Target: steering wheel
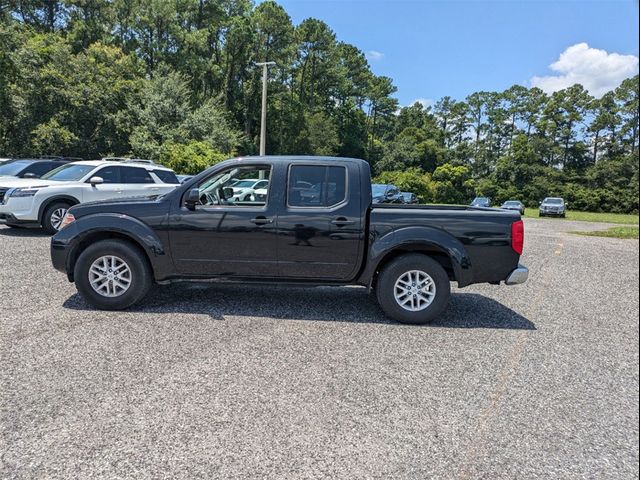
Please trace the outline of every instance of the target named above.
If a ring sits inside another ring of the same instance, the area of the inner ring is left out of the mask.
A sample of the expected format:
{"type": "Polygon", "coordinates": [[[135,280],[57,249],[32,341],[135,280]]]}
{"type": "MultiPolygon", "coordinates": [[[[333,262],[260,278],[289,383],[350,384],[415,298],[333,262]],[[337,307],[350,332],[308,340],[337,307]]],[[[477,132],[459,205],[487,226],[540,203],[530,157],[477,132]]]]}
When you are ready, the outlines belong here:
{"type": "Polygon", "coordinates": [[[200,198],[200,202],[204,205],[219,205],[220,203],[219,199],[218,198],[215,193],[210,192],[206,192],[202,194],[200,198]]]}

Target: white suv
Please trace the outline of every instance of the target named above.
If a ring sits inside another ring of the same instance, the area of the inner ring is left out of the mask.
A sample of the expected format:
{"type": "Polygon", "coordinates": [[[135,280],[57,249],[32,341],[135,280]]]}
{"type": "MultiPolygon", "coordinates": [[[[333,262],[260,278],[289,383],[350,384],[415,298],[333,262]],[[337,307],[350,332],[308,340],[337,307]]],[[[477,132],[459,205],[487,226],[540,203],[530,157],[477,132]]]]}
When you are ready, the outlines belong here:
{"type": "Polygon", "coordinates": [[[164,194],[177,187],[179,183],[174,171],[148,161],[134,160],[98,160],[68,163],[57,168],[37,179],[8,178],[0,179],[0,222],[12,226],[40,226],[49,233],[56,233],[66,212],[73,205],[86,202],[138,196],[147,196],[164,194]]]}

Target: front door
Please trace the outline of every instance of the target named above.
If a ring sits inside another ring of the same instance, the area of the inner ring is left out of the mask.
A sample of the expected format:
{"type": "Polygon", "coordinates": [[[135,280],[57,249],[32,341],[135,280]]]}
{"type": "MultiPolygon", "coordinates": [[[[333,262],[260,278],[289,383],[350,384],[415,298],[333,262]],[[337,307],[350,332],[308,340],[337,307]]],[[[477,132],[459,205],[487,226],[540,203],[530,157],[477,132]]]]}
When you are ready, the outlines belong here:
{"type": "Polygon", "coordinates": [[[360,206],[361,200],[360,195],[359,172],[356,165],[345,162],[332,161],[310,165],[295,162],[289,166],[285,204],[278,217],[278,252],[281,277],[325,281],[345,281],[354,278],[361,261],[361,248],[364,238],[364,225],[360,206]]]}
{"type": "Polygon", "coordinates": [[[172,211],[170,222],[170,242],[176,269],[181,273],[187,275],[238,277],[277,277],[276,237],[276,207],[270,199],[272,195],[267,186],[267,194],[263,200],[237,200],[233,198],[233,190],[230,186],[239,181],[252,179],[269,180],[271,172],[271,166],[258,164],[231,167],[214,173],[194,187],[199,189],[200,203],[193,209],[187,208],[183,199],[180,206],[172,211]]]}
{"type": "MultiPolygon", "coordinates": [[[[122,167],[118,166],[107,166],[98,170],[92,177],[99,177],[103,179],[103,183],[90,185],[87,189],[89,194],[82,201],[89,201],[108,200],[123,197],[124,188],[122,167]]],[[[87,179],[87,185],[89,182],[87,179]]]]}

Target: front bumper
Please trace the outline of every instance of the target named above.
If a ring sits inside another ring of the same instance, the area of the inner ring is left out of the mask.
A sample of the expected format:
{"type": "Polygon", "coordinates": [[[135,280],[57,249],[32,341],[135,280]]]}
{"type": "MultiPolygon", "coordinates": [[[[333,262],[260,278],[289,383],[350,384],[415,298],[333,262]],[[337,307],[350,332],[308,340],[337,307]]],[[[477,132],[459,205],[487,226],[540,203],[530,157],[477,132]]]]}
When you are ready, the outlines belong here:
{"type": "Polygon", "coordinates": [[[565,211],[553,210],[555,211],[547,210],[539,210],[539,214],[541,215],[548,216],[561,216],[565,214],[565,211]]]}
{"type": "Polygon", "coordinates": [[[524,283],[527,281],[529,272],[527,267],[521,264],[518,264],[518,267],[509,274],[505,280],[505,285],[515,285],[524,283]]]}
{"type": "Polygon", "coordinates": [[[41,225],[35,220],[25,220],[18,218],[12,213],[4,213],[0,212],[0,225],[4,224],[13,226],[32,227],[38,227],[41,225]]]}

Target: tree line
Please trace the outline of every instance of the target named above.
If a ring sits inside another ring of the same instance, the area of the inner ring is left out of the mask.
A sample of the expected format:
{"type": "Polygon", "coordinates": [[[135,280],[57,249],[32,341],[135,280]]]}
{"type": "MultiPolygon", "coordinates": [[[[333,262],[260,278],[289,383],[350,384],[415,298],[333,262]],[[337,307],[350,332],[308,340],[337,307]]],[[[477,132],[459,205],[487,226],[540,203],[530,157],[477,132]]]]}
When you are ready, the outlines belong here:
{"type": "Polygon", "coordinates": [[[132,155],[154,159],[184,173],[195,173],[225,157],[257,153],[260,120],[261,70],[254,63],[274,60],[277,65],[270,70],[267,148],[268,154],[315,154],[366,158],[378,179],[416,192],[424,202],[466,203],[475,195],[488,195],[496,201],[519,199],[531,206],[547,195],[565,196],[573,208],[596,211],[638,212],[638,77],[627,79],[619,87],[596,100],[580,84],[551,94],[517,85],[503,92],[477,92],[460,101],[446,96],[428,107],[421,104],[399,107],[392,78],[374,75],[362,50],[339,40],[327,24],[312,17],[294,26],[286,11],[272,0],[256,5],[250,0],[8,0],[0,11],[0,156],[55,154],[93,158],[109,155],[132,155]]]}

